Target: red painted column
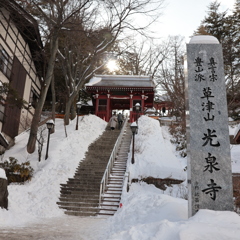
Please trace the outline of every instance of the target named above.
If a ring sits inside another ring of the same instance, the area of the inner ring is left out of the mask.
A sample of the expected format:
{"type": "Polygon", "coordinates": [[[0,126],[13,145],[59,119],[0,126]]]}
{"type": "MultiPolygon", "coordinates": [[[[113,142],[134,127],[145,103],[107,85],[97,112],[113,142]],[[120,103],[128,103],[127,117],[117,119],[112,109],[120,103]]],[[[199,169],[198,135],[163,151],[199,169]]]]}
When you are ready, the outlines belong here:
{"type": "Polygon", "coordinates": [[[107,94],[107,112],[106,121],[108,122],[110,118],[110,94],[107,94]]]}
{"type": "Polygon", "coordinates": [[[132,120],[133,116],[132,118],[133,113],[132,115],[133,111],[133,98],[132,100],[133,95],[131,93],[130,96],[130,100],[129,98],[130,102],[130,122],[133,122],[133,118],[132,120]]]}
{"type": "Polygon", "coordinates": [[[140,115],[143,115],[144,114],[145,102],[145,96],[143,93],[141,101],[141,106],[140,115]]]}
{"type": "Polygon", "coordinates": [[[96,101],[95,114],[97,117],[98,115],[98,111],[99,103],[99,99],[98,98],[99,94],[96,94],[95,97],[96,101]]]}

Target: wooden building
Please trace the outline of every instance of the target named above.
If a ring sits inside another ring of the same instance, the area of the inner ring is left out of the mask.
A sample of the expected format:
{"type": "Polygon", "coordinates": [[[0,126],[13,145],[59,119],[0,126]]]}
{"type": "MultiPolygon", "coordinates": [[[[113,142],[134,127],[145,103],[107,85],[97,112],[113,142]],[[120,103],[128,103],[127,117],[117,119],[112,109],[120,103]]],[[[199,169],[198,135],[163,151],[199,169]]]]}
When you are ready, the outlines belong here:
{"type": "Polygon", "coordinates": [[[152,108],[153,106],[154,92],[155,88],[154,83],[150,77],[146,76],[119,75],[95,75],[86,86],[86,91],[91,94],[93,103],[95,114],[106,121],[109,121],[110,117],[111,117],[114,110],[130,110],[130,121],[132,122],[136,120],[138,114],[143,114],[144,110],[148,108],[152,108]],[[141,107],[139,112],[137,112],[135,106],[138,102],[141,107]]]}
{"type": "Polygon", "coordinates": [[[41,88],[42,66],[42,59],[41,55],[42,49],[42,44],[37,23],[33,17],[12,0],[1,0],[0,5],[0,88],[2,83],[9,83],[10,87],[17,91],[19,97],[26,101],[25,106],[21,109],[14,106],[9,106],[8,101],[8,96],[5,96],[5,100],[0,105],[0,130],[8,140],[11,140],[25,129],[29,127],[35,109],[35,105],[39,97],[41,88]]]}

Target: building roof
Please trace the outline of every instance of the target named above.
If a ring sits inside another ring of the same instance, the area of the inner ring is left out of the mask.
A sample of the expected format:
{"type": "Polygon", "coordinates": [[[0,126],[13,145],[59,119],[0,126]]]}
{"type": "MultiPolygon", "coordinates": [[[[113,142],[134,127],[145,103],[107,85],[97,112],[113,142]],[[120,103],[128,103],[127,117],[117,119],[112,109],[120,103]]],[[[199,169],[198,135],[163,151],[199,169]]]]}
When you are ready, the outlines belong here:
{"type": "Polygon", "coordinates": [[[146,88],[155,88],[155,85],[151,77],[147,76],[140,76],[134,75],[136,76],[130,75],[95,75],[86,85],[86,86],[93,87],[132,87],[137,88],[135,87],[146,88]]]}

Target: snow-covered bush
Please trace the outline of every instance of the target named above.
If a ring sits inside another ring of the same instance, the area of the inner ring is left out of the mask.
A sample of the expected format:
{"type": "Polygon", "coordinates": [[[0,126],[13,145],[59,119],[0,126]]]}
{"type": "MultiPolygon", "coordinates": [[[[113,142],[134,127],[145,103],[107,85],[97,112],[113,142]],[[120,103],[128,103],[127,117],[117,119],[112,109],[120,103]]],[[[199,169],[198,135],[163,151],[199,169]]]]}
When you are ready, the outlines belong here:
{"type": "Polygon", "coordinates": [[[184,122],[180,122],[178,125],[174,124],[170,126],[169,127],[169,131],[172,136],[171,143],[172,143],[176,146],[176,150],[179,151],[180,156],[185,157],[187,156],[187,152],[186,150],[187,146],[186,135],[186,129],[185,124],[184,122]]]}
{"type": "Polygon", "coordinates": [[[9,157],[9,159],[3,162],[1,165],[2,168],[5,169],[7,178],[8,178],[9,183],[14,182],[24,182],[30,180],[32,180],[31,179],[33,175],[33,169],[30,165],[30,163],[29,161],[19,164],[17,159],[13,158],[14,157],[9,157]]]}

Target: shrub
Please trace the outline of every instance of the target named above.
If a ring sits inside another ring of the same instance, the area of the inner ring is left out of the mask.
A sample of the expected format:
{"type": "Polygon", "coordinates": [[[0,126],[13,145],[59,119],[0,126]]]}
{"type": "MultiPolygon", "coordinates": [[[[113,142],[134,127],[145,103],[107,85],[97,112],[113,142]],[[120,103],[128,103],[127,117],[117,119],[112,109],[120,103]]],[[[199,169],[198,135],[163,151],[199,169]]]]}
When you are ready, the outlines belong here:
{"type": "Polygon", "coordinates": [[[186,157],[187,155],[186,150],[187,146],[186,135],[186,131],[185,122],[179,122],[179,123],[177,126],[176,124],[172,125],[169,127],[169,131],[172,136],[171,143],[175,144],[176,148],[176,150],[180,152],[181,157],[186,157]]]}
{"type": "Polygon", "coordinates": [[[14,182],[23,182],[31,180],[31,179],[33,175],[33,169],[30,165],[30,163],[29,161],[19,164],[17,159],[13,158],[14,157],[9,157],[9,160],[4,161],[1,165],[5,169],[7,178],[9,183],[14,182]]]}

